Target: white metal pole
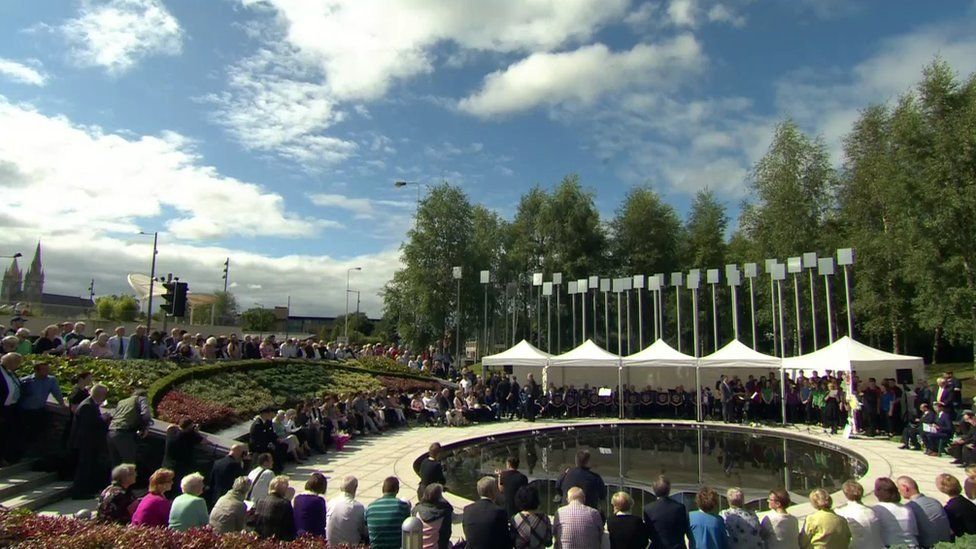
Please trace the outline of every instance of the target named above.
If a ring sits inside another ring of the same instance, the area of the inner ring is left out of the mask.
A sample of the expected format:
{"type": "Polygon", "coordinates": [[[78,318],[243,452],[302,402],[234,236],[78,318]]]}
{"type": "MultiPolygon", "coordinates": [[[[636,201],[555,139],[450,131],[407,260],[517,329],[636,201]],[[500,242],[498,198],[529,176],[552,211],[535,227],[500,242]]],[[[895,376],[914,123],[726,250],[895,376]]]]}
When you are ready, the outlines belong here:
{"type": "Polygon", "coordinates": [[[795,306],[796,310],[795,314],[796,318],[796,331],[798,356],[803,354],[802,343],[801,318],[800,305],[800,294],[798,278],[798,273],[794,273],[795,306]]]}
{"type": "Polygon", "coordinates": [[[677,351],[681,353],[681,318],[680,295],[680,289],[677,285],[675,288],[676,304],[676,343],[677,351]]]}
{"type": "MultiPolygon", "coordinates": [[[[484,351],[487,351],[488,347],[488,315],[487,311],[488,295],[488,284],[484,284],[484,317],[483,324],[484,346],[484,351]]],[[[484,353],[480,353],[479,356],[484,356],[484,353]]]]}
{"type": "Polygon", "coordinates": [[[783,281],[777,280],[776,284],[779,306],[779,325],[780,345],[781,357],[785,359],[785,337],[783,313],[782,283],[783,281]]]}
{"type": "Polygon", "coordinates": [[[755,303],[754,282],[754,277],[749,277],[750,291],[751,328],[752,344],[753,350],[757,350],[756,331],[755,303]]]}
{"type": "Polygon", "coordinates": [[[560,354],[562,352],[561,341],[561,319],[560,290],[561,284],[555,284],[556,290],[556,298],[557,336],[557,350],[560,354]]]}
{"type": "Polygon", "coordinates": [[[828,320],[828,335],[829,343],[833,343],[833,332],[832,313],[831,296],[829,280],[829,275],[825,274],[824,277],[825,284],[826,300],[828,320]]]}
{"type": "Polygon", "coordinates": [[[617,302],[618,331],[617,344],[618,342],[617,353],[618,355],[622,355],[622,321],[621,298],[621,294],[618,290],[617,295],[617,302]]]}
{"type": "Polygon", "coordinates": [[[547,297],[547,352],[552,354],[552,350],[551,347],[552,343],[551,332],[551,295],[547,297]]]}
{"type": "Polygon", "coordinates": [[[773,328],[773,356],[778,356],[777,350],[778,342],[778,330],[776,314],[776,293],[774,287],[774,279],[770,273],[770,292],[771,314],[771,321],[773,328]]]}
{"type": "Polygon", "coordinates": [[[626,299],[626,304],[627,310],[626,314],[627,332],[627,355],[631,354],[631,302],[630,297],[631,293],[628,289],[626,299]]]}
{"type": "Polygon", "coordinates": [[[816,317],[815,289],[814,282],[814,275],[812,267],[809,272],[811,307],[812,334],[813,340],[813,351],[818,350],[818,341],[816,317]]]}
{"type": "Polygon", "coordinates": [[[699,336],[699,323],[698,325],[699,318],[698,307],[697,288],[692,290],[693,310],[693,339],[694,349],[693,356],[698,357],[700,349],[699,336]]]}
{"type": "Polygon", "coordinates": [[[852,318],[850,289],[849,278],[848,265],[844,265],[844,278],[845,284],[846,306],[848,330],[847,336],[853,339],[854,337],[852,318]]]}
{"type": "Polygon", "coordinates": [[[659,329],[659,336],[662,340],[665,336],[664,329],[665,329],[664,318],[663,314],[665,295],[664,297],[664,282],[662,277],[661,284],[658,290],[660,294],[658,302],[658,313],[659,317],[658,321],[659,329]]]}
{"type": "Polygon", "coordinates": [[[652,290],[653,321],[653,327],[654,339],[656,340],[660,338],[659,332],[658,319],[658,304],[659,298],[657,290],[652,290]]]}
{"type": "Polygon", "coordinates": [[[598,325],[597,318],[598,320],[597,309],[597,304],[598,284],[597,288],[593,288],[592,309],[593,313],[592,320],[593,339],[595,342],[598,338],[598,325]]]}
{"type": "Polygon", "coordinates": [[[642,293],[641,288],[636,288],[637,294],[638,316],[638,332],[639,348],[641,351],[644,347],[643,338],[643,316],[642,297],[642,293]]]}
{"type": "Polygon", "coordinates": [[[714,351],[717,351],[719,347],[718,342],[718,330],[717,315],[716,292],[716,283],[711,284],[712,296],[712,307],[713,329],[713,341],[714,351]]]}
{"type": "Polygon", "coordinates": [[[609,296],[610,290],[604,292],[605,298],[605,336],[604,343],[607,349],[609,346],[609,296]]]}
{"type": "Polygon", "coordinates": [[[733,326],[734,336],[737,341],[739,340],[739,327],[737,307],[737,286],[731,284],[730,288],[732,295],[732,304],[733,326]]]}
{"type": "Polygon", "coordinates": [[[572,310],[572,317],[573,337],[573,341],[574,349],[578,344],[577,339],[576,316],[576,305],[575,296],[571,294],[572,310]]]}

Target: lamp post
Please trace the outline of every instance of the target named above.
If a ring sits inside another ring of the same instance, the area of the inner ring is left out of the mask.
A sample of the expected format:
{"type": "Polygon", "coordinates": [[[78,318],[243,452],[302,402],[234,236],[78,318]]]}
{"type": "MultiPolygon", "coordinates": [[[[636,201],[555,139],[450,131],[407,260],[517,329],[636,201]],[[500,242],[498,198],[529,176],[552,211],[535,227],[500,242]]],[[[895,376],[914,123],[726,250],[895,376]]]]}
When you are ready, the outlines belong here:
{"type": "Polygon", "coordinates": [[[351,272],[356,271],[361,271],[362,267],[347,268],[347,274],[346,295],[345,306],[344,329],[344,334],[345,344],[349,345],[348,330],[349,299],[350,287],[350,276],[351,272]]]}
{"type": "Polygon", "coordinates": [[[655,341],[660,339],[659,318],[658,312],[660,293],[660,281],[656,275],[648,275],[647,280],[648,290],[650,291],[652,298],[652,308],[653,312],[652,319],[653,319],[652,326],[653,337],[655,341]]]}
{"type": "Polygon", "coordinates": [[[462,267],[458,266],[452,267],[452,276],[457,282],[456,323],[456,351],[455,360],[461,363],[460,342],[461,305],[460,298],[462,271],[462,267]]]}
{"type": "Polygon", "coordinates": [[[552,353],[551,322],[551,298],[553,291],[553,282],[544,282],[542,288],[542,294],[546,297],[547,307],[547,353],[552,353]]]}
{"type": "Polygon", "coordinates": [[[786,265],[777,263],[773,266],[772,277],[775,280],[779,306],[779,326],[780,346],[781,358],[785,358],[785,335],[782,290],[782,283],[786,278],[786,265]]]}
{"type": "Polygon", "coordinates": [[[592,323],[593,341],[597,340],[598,325],[597,321],[598,317],[597,312],[597,296],[599,288],[599,276],[590,276],[588,279],[588,291],[593,290],[592,303],[592,323]]]}
{"type": "Polygon", "coordinates": [[[835,273],[834,259],[830,257],[818,259],[818,273],[824,277],[825,287],[825,295],[827,310],[828,332],[828,337],[829,343],[833,343],[833,331],[832,310],[830,286],[829,277],[835,273]]]}
{"type": "MultiPolygon", "coordinates": [[[[416,207],[417,212],[419,212],[421,197],[421,183],[414,181],[408,181],[398,180],[394,182],[394,187],[399,188],[410,186],[415,186],[417,190],[416,207]]],[[[417,222],[416,215],[415,217],[415,223],[417,222]]]]}
{"type": "Polygon", "coordinates": [[[588,279],[584,278],[577,280],[577,294],[580,295],[581,334],[580,343],[584,342],[588,339],[586,325],[586,297],[588,290],[588,279]]]}
{"type": "Polygon", "coordinates": [[[778,329],[776,317],[776,303],[774,283],[774,271],[776,270],[777,260],[775,259],[765,259],[765,266],[766,272],[770,277],[770,288],[771,322],[773,329],[773,356],[780,356],[777,352],[778,342],[778,329]]]}
{"type": "Polygon", "coordinates": [[[642,295],[642,291],[645,286],[645,275],[633,275],[633,286],[637,294],[638,318],[638,340],[639,344],[638,349],[641,350],[644,348],[643,337],[643,318],[642,295]]]}
{"type": "Polygon", "coordinates": [[[604,295],[604,323],[605,327],[604,348],[609,349],[609,295],[611,288],[611,279],[605,278],[600,280],[600,290],[604,295]]]}
{"type": "Polygon", "coordinates": [[[676,308],[676,349],[681,353],[681,322],[680,289],[683,283],[683,272],[673,272],[671,275],[671,285],[675,288],[676,308]]]}
{"type": "Polygon", "coordinates": [[[793,274],[795,299],[796,332],[797,344],[797,355],[803,355],[801,322],[800,301],[800,292],[798,278],[803,268],[802,257],[788,257],[786,267],[787,272],[793,274]]]}
{"type": "Polygon", "coordinates": [[[752,346],[753,350],[757,350],[756,327],[755,304],[754,279],[758,276],[758,267],[756,263],[746,263],[744,266],[744,272],[746,277],[749,281],[750,303],[750,309],[752,346]]]}
{"type": "Polygon", "coordinates": [[[712,302],[713,336],[713,346],[715,352],[719,349],[718,339],[717,305],[716,300],[716,286],[719,282],[719,273],[718,269],[708,269],[706,272],[706,282],[711,286],[712,302]]]}
{"type": "Polygon", "coordinates": [[[152,307],[154,287],[156,263],[156,258],[158,251],[157,247],[158,241],[158,232],[149,233],[140,231],[140,235],[148,236],[151,233],[153,237],[153,249],[151,263],[150,283],[147,307],[148,308],[146,325],[147,333],[151,333],[152,311],[152,307]]]}
{"type": "Polygon", "coordinates": [[[848,328],[847,334],[849,338],[854,338],[851,304],[850,286],[849,281],[849,267],[854,263],[854,256],[852,248],[842,248],[837,251],[837,264],[844,267],[844,276],[846,303],[847,322],[848,328]]]}
{"type": "Polygon", "coordinates": [[[537,347],[541,348],[541,299],[542,295],[541,288],[543,284],[543,272],[532,274],[532,281],[533,285],[536,289],[537,297],[537,347]]]}
{"type": "Polygon", "coordinates": [[[700,269],[693,269],[689,271],[687,279],[687,287],[692,295],[693,315],[692,319],[693,329],[693,343],[694,347],[693,356],[699,357],[700,348],[699,339],[699,329],[698,298],[698,290],[700,286],[700,269]]]}
{"type": "Polygon", "coordinates": [[[735,340],[740,340],[738,312],[737,297],[737,289],[741,281],[740,273],[736,264],[726,265],[726,279],[732,297],[731,301],[733,325],[733,331],[735,340]]]}
{"type": "Polygon", "coordinates": [[[556,298],[557,335],[556,349],[560,353],[562,352],[561,341],[561,318],[560,289],[562,281],[562,272],[556,272],[558,273],[553,273],[552,282],[555,288],[556,298]]]}
{"type": "MultiPolygon", "coordinates": [[[[618,332],[617,336],[618,348],[618,356],[622,355],[621,349],[622,345],[622,333],[621,324],[622,320],[621,309],[621,293],[629,289],[631,279],[625,278],[613,279],[613,290],[617,295],[617,308],[618,332]]],[[[618,368],[618,398],[620,399],[619,414],[622,416],[624,409],[622,385],[622,362],[618,368]]]]}
{"type": "Polygon", "coordinates": [[[818,350],[816,312],[815,290],[814,279],[814,270],[817,266],[817,254],[814,252],[803,253],[803,268],[808,269],[810,289],[812,333],[813,345],[813,351],[818,350]]]}
{"type": "Polygon", "coordinates": [[[572,280],[568,282],[568,293],[570,297],[572,305],[572,323],[573,345],[574,349],[578,345],[577,341],[576,324],[576,302],[575,297],[578,287],[578,280],[572,280]]]}
{"type": "MultiPolygon", "coordinates": [[[[488,286],[490,282],[490,271],[486,270],[482,270],[480,273],[480,281],[484,287],[484,311],[482,331],[484,339],[484,350],[488,351],[488,342],[489,338],[488,329],[488,286]]],[[[479,352],[479,358],[484,354],[479,352]]]]}
{"type": "Polygon", "coordinates": [[[663,340],[665,336],[664,332],[665,324],[663,315],[664,307],[664,292],[667,282],[663,273],[658,273],[654,275],[658,281],[658,291],[659,295],[658,304],[658,315],[659,337],[663,340]]]}

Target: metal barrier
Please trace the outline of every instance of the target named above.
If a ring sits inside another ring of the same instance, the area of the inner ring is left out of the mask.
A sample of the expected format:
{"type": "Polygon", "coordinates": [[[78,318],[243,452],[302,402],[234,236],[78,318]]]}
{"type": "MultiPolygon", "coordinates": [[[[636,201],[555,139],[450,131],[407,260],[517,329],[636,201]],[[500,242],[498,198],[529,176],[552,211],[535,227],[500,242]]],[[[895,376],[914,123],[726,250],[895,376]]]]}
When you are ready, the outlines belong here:
{"type": "Polygon", "coordinates": [[[417,518],[411,516],[404,520],[401,527],[402,536],[401,541],[401,549],[423,549],[423,523],[417,518]]]}

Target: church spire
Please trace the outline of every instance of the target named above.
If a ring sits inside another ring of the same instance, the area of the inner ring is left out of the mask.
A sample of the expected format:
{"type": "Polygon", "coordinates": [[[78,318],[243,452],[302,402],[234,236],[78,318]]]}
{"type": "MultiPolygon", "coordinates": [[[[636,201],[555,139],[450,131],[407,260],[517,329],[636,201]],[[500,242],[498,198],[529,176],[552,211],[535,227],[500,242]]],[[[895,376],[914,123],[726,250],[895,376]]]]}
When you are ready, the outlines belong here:
{"type": "Polygon", "coordinates": [[[16,256],[14,257],[11,264],[6,270],[0,283],[0,301],[5,302],[12,302],[19,298],[22,290],[23,274],[19,267],[16,256]]]}
{"type": "Polygon", "coordinates": [[[30,265],[24,276],[23,285],[24,298],[30,302],[40,302],[43,291],[44,275],[41,257],[41,244],[38,242],[34,256],[30,265]]]}

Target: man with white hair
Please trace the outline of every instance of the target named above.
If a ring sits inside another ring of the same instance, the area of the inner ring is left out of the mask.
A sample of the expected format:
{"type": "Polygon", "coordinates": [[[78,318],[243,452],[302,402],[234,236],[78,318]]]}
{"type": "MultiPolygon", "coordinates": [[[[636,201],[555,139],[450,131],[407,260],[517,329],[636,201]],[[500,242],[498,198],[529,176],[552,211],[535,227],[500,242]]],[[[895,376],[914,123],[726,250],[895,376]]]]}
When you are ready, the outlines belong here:
{"type": "Polygon", "coordinates": [[[896,481],[899,494],[905,502],[904,507],[912,511],[918,530],[918,541],[924,547],[934,547],[937,543],[951,540],[953,535],[947,515],[941,503],[933,498],[921,494],[915,480],[908,476],[899,476],[896,481]]]}
{"type": "Polygon", "coordinates": [[[588,549],[601,546],[603,527],[603,522],[599,511],[585,505],[585,495],[582,489],[574,486],[567,491],[568,504],[557,510],[553,524],[553,529],[556,549],[588,549]]]}
{"type": "Polygon", "coordinates": [[[496,503],[499,493],[497,481],[493,476],[484,476],[477,483],[478,500],[463,509],[462,524],[468,549],[506,549],[513,547],[513,536],[509,526],[510,522],[505,510],[496,503]]]}
{"type": "Polygon", "coordinates": [[[74,499],[88,499],[102,488],[103,479],[109,475],[106,469],[107,460],[102,457],[107,449],[106,443],[109,424],[100,407],[107,398],[108,390],[104,385],[96,384],[91,389],[90,396],[80,403],[76,411],[70,441],[71,447],[77,450],[78,462],[72,491],[74,499]]]}
{"type": "Polygon", "coordinates": [[[365,506],[354,499],[358,486],[358,479],[353,476],[347,476],[342,479],[340,486],[340,495],[329,501],[326,519],[326,537],[330,545],[344,545],[357,546],[368,543],[369,539],[365,516],[365,506]]]}
{"type": "Polygon", "coordinates": [[[210,523],[206,503],[202,497],[204,489],[204,477],[199,473],[195,472],[183,477],[181,481],[181,488],[182,494],[176,497],[171,506],[169,518],[169,528],[178,531],[185,531],[193,528],[206,526],[210,523]]]}
{"type": "Polygon", "coordinates": [[[123,359],[125,356],[125,351],[127,347],[126,342],[125,333],[126,331],[124,326],[117,326],[114,331],[115,335],[109,338],[109,346],[113,354],[112,358],[119,359],[123,359]]]}
{"type": "Polygon", "coordinates": [[[79,344],[82,340],[86,339],[85,333],[86,325],[84,322],[78,322],[73,325],[73,330],[64,335],[63,339],[66,349],[70,350],[73,347],[79,344]]]}

